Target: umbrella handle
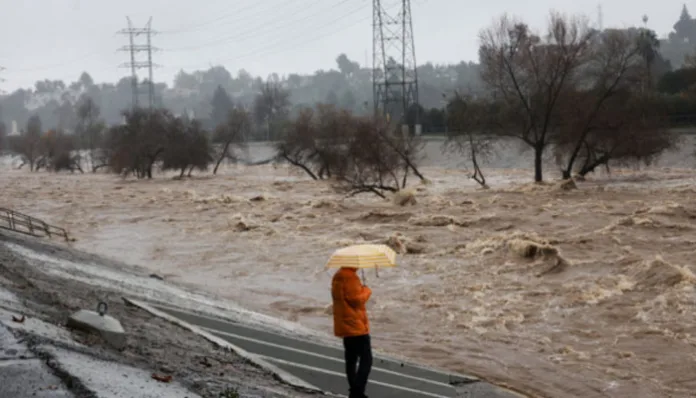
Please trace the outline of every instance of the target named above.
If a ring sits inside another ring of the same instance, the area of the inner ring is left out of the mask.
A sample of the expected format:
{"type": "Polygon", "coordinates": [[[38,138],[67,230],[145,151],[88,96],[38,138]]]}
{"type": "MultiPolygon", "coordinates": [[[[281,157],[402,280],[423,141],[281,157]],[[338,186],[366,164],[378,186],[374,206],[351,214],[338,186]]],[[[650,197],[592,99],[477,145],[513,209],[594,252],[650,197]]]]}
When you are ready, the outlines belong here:
{"type": "Polygon", "coordinates": [[[376,265],[375,267],[376,277],[379,278],[379,271],[378,273],[379,267],[376,265]]]}
{"type": "Polygon", "coordinates": [[[361,268],[361,271],[362,283],[365,284],[366,280],[364,272],[364,268],[361,268]]]}

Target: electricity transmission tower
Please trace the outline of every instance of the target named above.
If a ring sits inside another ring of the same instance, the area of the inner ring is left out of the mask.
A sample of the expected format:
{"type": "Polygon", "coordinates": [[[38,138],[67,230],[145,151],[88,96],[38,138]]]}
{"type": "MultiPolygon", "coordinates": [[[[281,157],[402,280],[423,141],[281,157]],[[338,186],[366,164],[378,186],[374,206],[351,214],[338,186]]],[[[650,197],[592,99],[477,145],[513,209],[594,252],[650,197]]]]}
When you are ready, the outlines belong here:
{"type": "Polygon", "coordinates": [[[132,23],[129,17],[127,17],[128,24],[128,28],[119,31],[118,34],[128,35],[130,44],[119,48],[119,51],[129,51],[131,60],[118,66],[123,67],[131,68],[132,82],[132,101],[134,109],[139,107],[139,83],[137,70],[145,68],[148,69],[148,93],[149,107],[153,109],[155,102],[155,98],[153,74],[153,68],[160,66],[152,62],[152,52],[160,50],[152,45],[151,36],[158,33],[151,29],[152,18],[149,19],[145,28],[135,28],[132,23]],[[138,61],[136,55],[141,52],[145,52],[147,56],[146,61],[138,61]],[[136,39],[140,36],[145,36],[145,44],[136,44],[136,39]]]}
{"type": "MultiPolygon", "coordinates": [[[[386,117],[390,120],[400,120],[405,124],[409,109],[419,103],[417,68],[415,53],[414,39],[410,0],[402,0],[398,10],[390,12],[385,9],[381,0],[373,0],[373,99],[375,115],[386,117]]],[[[415,124],[419,125],[419,115],[416,107],[415,124]]]]}

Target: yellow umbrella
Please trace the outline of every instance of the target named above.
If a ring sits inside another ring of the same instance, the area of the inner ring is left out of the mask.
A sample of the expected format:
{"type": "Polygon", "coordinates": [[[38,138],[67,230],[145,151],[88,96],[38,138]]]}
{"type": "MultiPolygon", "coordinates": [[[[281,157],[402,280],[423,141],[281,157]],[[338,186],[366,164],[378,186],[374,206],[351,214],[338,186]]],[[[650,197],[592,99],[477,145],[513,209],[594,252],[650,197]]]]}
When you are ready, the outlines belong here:
{"type": "Polygon", "coordinates": [[[326,264],[325,268],[342,268],[342,267],[363,269],[368,268],[392,267],[396,266],[396,252],[386,245],[370,244],[364,244],[360,245],[355,245],[336,250],[326,264]]]}

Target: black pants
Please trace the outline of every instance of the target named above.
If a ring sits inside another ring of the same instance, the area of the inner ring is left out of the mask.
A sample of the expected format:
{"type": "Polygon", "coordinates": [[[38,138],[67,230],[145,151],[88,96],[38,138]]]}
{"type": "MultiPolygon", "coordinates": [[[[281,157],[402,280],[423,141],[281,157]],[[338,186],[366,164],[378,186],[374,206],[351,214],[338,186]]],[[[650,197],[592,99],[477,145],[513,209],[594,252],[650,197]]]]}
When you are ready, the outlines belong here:
{"type": "Polygon", "coordinates": [[[349,398],[361,398],[365,397],[365,389],[372,365],[372,357],[371,342],[369,334],[360,336],[346,337],[343,340],[345,352],[345,357],[346,373],[350,390],[349,398]]]}

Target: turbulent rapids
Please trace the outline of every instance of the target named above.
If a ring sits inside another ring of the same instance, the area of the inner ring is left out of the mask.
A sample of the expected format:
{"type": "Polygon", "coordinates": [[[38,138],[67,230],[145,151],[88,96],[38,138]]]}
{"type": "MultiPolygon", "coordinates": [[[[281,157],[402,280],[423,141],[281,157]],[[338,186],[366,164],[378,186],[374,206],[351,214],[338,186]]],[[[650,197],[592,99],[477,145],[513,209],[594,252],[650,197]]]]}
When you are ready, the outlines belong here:
{"type": "MultiPolygon", "coordinates": [[[[345,199],[325,183],[312,181],[282,165],[229,166],[216,176],[204,174],[180,181],[163,174],[150,181],[134,181],[104,174],[54,174],[5,169],[0,175],[3,205],[65,227],[77,238],[76,247],[148,268],[169,281],[189,285],[234,300],[251,309],[295,321],[316,329],[330,332],[329,275],[321,269],[327,257],[336,247],[356,243],[387,243],[402,254],[399,268],[366,275],[374,292],[371,313],[376,348],[457,371],[468,372],[529,393],[550,397],[635,397],[690,396],[695,388],[690,364],[696,357],[693,250],[696,244],[694,192],[696,180],[690,143],[682,153],[666,154],[659,166],[638,170],[613,170],[611,175],[596,174],[573,188],[559,183],[532,184],[528,155],[496,160],[485,169],[491,189],[479,190],[456,160],[439,155],[439,144],[430,142],[424,172],[432,183],[410,186],[413,200],[401,201],[405,206],[367,194],[345,199]]],[[[268,159],[269,148],[253,147],[255,159],[268,159]]]]}

